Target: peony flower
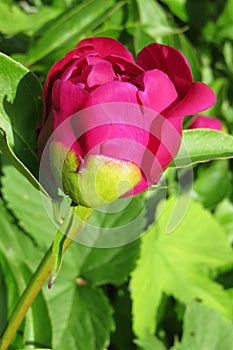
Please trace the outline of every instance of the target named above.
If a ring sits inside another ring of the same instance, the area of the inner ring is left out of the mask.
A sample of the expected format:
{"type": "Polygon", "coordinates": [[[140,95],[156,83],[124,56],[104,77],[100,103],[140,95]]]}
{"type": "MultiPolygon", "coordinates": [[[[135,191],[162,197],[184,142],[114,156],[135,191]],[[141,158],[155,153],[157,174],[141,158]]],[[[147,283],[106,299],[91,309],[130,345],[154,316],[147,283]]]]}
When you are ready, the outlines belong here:
{"type": "Polygon", "coordinates": [[[120,197],[140,193],[159,180],[162,173],[174,158],[180,146],[184,116],[195,114],[208,108],[215,103],[215,95],[209,87],[201,82],[194,82],[189,64],[181,52],[171,47],[154,43],[147,46],[138,54],[135,62],[131,53],[119,42],[111,38],[95,37],[80,41],[76,48],[68,53],[51,68],[46,79],[43,92],[44,104],[44,114],[38,126],[38,150],[41,157],[49,138],[55,134],[50,146],[50,161],[48,165],[54,179],[58,178],[62,167],[62,187],[74,202],[89,206],[97,206],[120,197]]]}
{"type": "Polygon", "coordinates": [[[199,115],[194,117],[188,127],[188,129],[204,128],[217,130],[221,131],[224,129],[220,120],[216,118],[202,115],[199,115]]]}

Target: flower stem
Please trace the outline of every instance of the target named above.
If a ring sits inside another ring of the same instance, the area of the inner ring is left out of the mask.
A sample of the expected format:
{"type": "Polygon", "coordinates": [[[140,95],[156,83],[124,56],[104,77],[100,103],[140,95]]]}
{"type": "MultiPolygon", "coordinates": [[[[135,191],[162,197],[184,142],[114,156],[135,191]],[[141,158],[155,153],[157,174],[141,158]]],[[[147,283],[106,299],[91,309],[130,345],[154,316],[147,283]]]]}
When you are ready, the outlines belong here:
{"type": "MultiPolygon", "coordinates": [[[[41,290],[46,280],[51,272],[52,267],[53,263],[53,243],[43,258],[21,297],[20,298],[9,319],[0,341],[0,350],[7,350],[7,349],[11,342],[21,323],[24,318],[26,313],[41,290]]],[[[77,234],[81,231],[88,219],[92,211],[92,209],[80,206],[76,207],[71,207],[69,214],[67,215],[70,217],[70,212],[74,213],[78,218],[78,220],[75,220],[76,224],[71,226],[68,234],[65,238],[62,247],[64,252],[74,240],[77,234]]],[[[62,232],[64,228],[61,227],[59,231],[62,232]]]]}

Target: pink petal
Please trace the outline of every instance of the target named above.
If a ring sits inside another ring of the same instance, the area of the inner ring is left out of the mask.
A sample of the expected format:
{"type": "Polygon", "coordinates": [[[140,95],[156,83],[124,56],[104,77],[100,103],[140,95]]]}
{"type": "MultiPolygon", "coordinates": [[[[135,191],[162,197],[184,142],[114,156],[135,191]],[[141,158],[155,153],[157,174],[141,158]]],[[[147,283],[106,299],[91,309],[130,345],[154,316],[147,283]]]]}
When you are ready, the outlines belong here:
{"type": "MultiPolygon", "coordinates": [[[[156,154],[156,157],[160,166],[160,169],[165,170],[166,168],[175,157],[179,149],[181,141],[182,133],[182,122],[183,122],[182,118],[170,118],[166,119],[166,123],[163,123],[161,134],[160,145],[156,154]]],[[[159,180],[157,169],[151,169],[152,173],[151,175],[155,183],[159,180]]]]}
{"type": "Polygon", "coordinates": [[[127,82],[113,81],[100,86],[94,90],[91,94],[92,97],[96,104],[112,102],[125,102],[138,104],[137,95],[138,89],[133,85],[127,82]]]}
{"type": "MultiPolygon", "coordinates": [[[[50,70],[45,81],[44,87],[43,90],[43,98],[46,102],[47,104],[51,95],[52,87],[55,81],[60,78],[63,73],[69,66],[73,64],[74,60],[76,60],[80,57],[76,48],[66,54],[66,56],[56,62],[50,70]]],[[[47,110],[48,112],[51,106],[45,106],[47,110]]]]}
{"type": "Polygon", "coordinates": [[[101,57],[105,57],[109,55],[116,55],[122,57],[123,57],[127,60],[134,63],[134,59],[131,53],[118,41],[112,38],[104,37],[95,37],[93,38],[88,38],[83,40],[78,43],[77,48],[80,53],[85,54],[91,52],[98,52],[98,53],[101,57]]]}
{"type": "Polygon", "coordinates": [[[117,65],[120,72],[120,73],[125,72],[125,74],[131,77],[132,76],[138,76],[138,75],[143,73],[144,71],[143,69],[134,62],[131,62],[121,57],[113,55],[110,55],[105,57],[105,59],[113,65],[115,70],[117,70],[116,66],[117,68],[117,65]]]}
{"type": "Polygon", "coordinates": [[[138,96],[140,100],[143,105],[153,109],[159,113],[161,112],[175,101],[177,97],[177,93],[175,88],[173,84],[167,75],[161,71],[154,69],[155,70],[148,71],[144,73],[143,78],[144,87],[144,91],[139,91],[138,96]]]}
{"type": "Polygon", "coordinates": [[[209,86],[205,84],[200,82],[196,82],[191,84],[184,98],[173,108],[169,111],[167,117],[182,117],[195,114],[209,108],[216,103],[216,97],[214,93],[209,86]]]}
{"type": "Polygon", "coordinates": [[[89,88],[91,88],[97,85],[102,85],[114,80],[115,74],[110,63],[106,61],[99,61],[92,66],[88,66],[84,68],[83,73],[84,77],[87,73],[87,76],[86,83],[89,88]]]}
{"type": "Polygon", "coordinates": [[[191,123],[188,127],[188,129],[205,128],[216,130],[223,130],[223,127],[221,122],[219,119],[202,115],[201,115],[194,117],[191,123]]]}
{"type": "Polygon", "coordinates": [[[78,85],[74,84],[69,81],[56,80],[53,86],[52,95],[52,101],[54,117],[54,126],[55,128],[66,119],[76,112],[82,109],[89,96],[89,94],[85,91],[78,85]]]}
{"type": "Polygon", "coordinates": [[[147,70],[157,69],[162,71],[167,74],[173,83],[179,95],[183,96],[186,93],[187,87],[192,81],[192,73],[188,62],[185,57],[181,52],[176,49],[169,46],[154,43],[147,46],[141,50],[137,57],[136,62],[139,65],[144,69],[147,70]]]}

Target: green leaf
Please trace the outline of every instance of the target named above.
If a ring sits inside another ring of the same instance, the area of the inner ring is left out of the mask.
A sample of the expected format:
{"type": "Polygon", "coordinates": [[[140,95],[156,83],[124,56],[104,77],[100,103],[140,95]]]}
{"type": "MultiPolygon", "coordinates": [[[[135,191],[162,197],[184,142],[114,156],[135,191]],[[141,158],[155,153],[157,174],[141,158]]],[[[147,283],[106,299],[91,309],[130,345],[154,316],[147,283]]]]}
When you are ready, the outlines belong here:
{"type": "Polygon", "coordinates": [[[146,2],[142,0],[136,0],[138,8],[139,14],[139,21],[146,33],[155,39],[159,40],[158,39],[164,36],[179,32],[181,30],[171,26],[170,22],[168,21],[166,12],[163,9],[158,3],[152,0],[147,0],[146,2]]]}
{"type": "Polygon", "coordinates": [[[18,171],[21,174],[37,189],[39,189],[45,193],[46,193],[45,189],[44,189],[36,178],[24,164],[16,155],[9,144],[7,138],[6,134],[1,128],[0,130],[0,149],[6,158],[18,171]]]}
{"type": "MultiPolygon", "coordinates": [[[[5,279],[5,283],[7,290],[7,317],[11,314],[19,296],[21,295],[26,286],[26,284],[30,278],[32,269],[34,270],[41,258],[41,253],[29,237],[19,230],[17,226],[12,223],[12,219],[0,200],[0,209],[2,216],[0,223],[0,230],[1,234],[0,241],[0,246],[1,258],[0,260],[1,268],[4,272],[5,279]]],[[[48,307],[42,292],[41,292],[26,317],[25,322],[25,328],[22,326],[23,333],[20,337],[20,342],[24,340],[25,341],[37,342],[50,347],[51,341],[51,322],[48,313],[48,307]]]]}
{"type": "Polygon", "coordinates": [[[81,36],[85,35],[85,33],[89,32],[101,24],[104,20],[105,13],[110,10],[114,3],[114,0],[107,0],[103,2],[102,0],[88,0],[64,12],[57,18],[49,23],[45,28],[45,30],[40,32],[40,39],[36,38],[31,47],[28,54],[28,60],[30,65],[36,62],[52,52],[59,50],[62,48],[68,51],[71,44],[74,46],[73,42],[77,43],[81,36]]]}
{"type": "Polygon", "coordinates": [[[9,35],[13,35],[19,32],[22,33],[26,33],[29,35],[33,34],[39,28],[60,13],[58,9],[50,7],[41,7],[40,10],[35,13],[27,13],[25,12],[11,0],[6,1],[1,1],[0,6],[0,12],[1,16],[0,29],[1,33],[7,34],[9,35]]]}
{"type": "Polygon", "coordinates": [[[0,308],[0,334],[1,334],[7,321],[9,313],[12,308],[12,305],[14,305],[19,295],[17,284],[14,276],[5,257],[1,253],[0,258],[0,286],[1,284],[0,293],[0,301],[1,299],[0,308]]]}
{"type": "Polygon", "coordinates": [[[201,205],[193,201],[178,227],[170,234],[166,233],[167,227],[173,222],[169,222],[176,203],[176,199],[172,198],[165,203],[162,214],[159,219],[158,223],[154,223],[142,239],[141,255],[136,269],[133,271],[130,286],[132,290],[133,310],[133,327],[136,335],[140,338],[144,338],[149,334],[153,334],[156,328],[156,317],[163,293],[173,296],[181,302],[186,303],[193,299],[198,298],[202,300],[204,304],[217,311],[223,315],[230,318],[232,317],[232,307],[231,302],[227,294],[223,289],[221,285],[213,281],[209,277],[209,273],[225,265],[233,263],[233,255],[226,236],[221,227],[208,211],[203,209],[201,205]]]}
{"type": "Polygon", "coordinates": [[[168,6],[173,13],[175,15],[183,21],[186,22],[188,21],[188,16],[186,8],[186,0],[160,0],[168,6]]]}
{"type": "Polygon", "coordinates": [[[146,338],[142,339],[138,339],[134,341],[139,347],[140,350],[167,350],[167,349],[163,343],[157,338],[154,336],[149,336],[146,338]]]}
{"type": "Polygon", "coordinates": [[[183,144],[180,149],[171,166],[181,167],[200,162],[204,162],[209,160],[220,159],[233,158],[233,136],[230,135],[224,132],[208,129],[204,129],[183,130],[183,144]]]}
{"type": "Polygon", "coordinates": [[[18,170],[24,175],[38,188],[39,186],[37,181],[39,169],[39,163],[36,151],[37,146],[36,133],[36,127],[41,115],[41,86],[37,78],[29,70],[7,56],[0,53],[0,81],[3,82],[0,92],[0,149],[18,170]]]}
{"type": "Polygon", "coordinates": [[[27,180],[12,166],[8,165],[3,167],[2,189],[3,195],[8,207],[13,213],[18,220],[19,225],[30,235],[42,251],[48,248],[54,237],[56,232],[56,228],[49,218],[46,208],[43,206],[41,194],[33,186],[29,186],[27,180]]]}
{"type": "Polygon", "coordinates": [[[40,258],[41,258],[41,253],[39,249],[35,249],[35,245],[31,237],[22,231],[15,225],[13,225],[13,219],[5,207],[3,202],[1,198],[0,203],[0,210],[1,214],[0,229],[1,234],[0,245],[0,250],[3,255],[8,259],[14,259],[14,257],[17,257],[33,269],[36,268],[40,258]]]}
{"type": "Polygon", "coordinates": [[[233,17],[232,10],[233,4],[233,0],[227,0],[226,4],[225,5],[224,10],[219,17],[217,22],[216,24],[215,22],[216,33],[217,37],[218,37],[221,39],[226,38],[233,39],[233,28],[232,23],[233,17]]]}
{"type": "Polygon", "coordinates": [[[67,284],[63,284],[63,288],[57,290],[57,284],[54,285],[53,294],[50,305],[51,305],[51,311],[54,323],[54,342],[53,347],[54,349],[85,350],[102,350],[109,342],[110,332],[113,327],[112,310],[105,295],[101,289],[92,288],[91,286],[77,286],[74,282],[67,284]]]}
{"type": "Polygon", "coordinates": [[[184,320],[183,336],[180,345],[178,346],[178,350],[198,350],[202,349],[209,350],[214,350],[233,349],[233,334],[232,323],[231,321],[227,321],[217,313],[207,308],[201,303],[194,301],[188,305],[185,313],[184,320]]]}
{"type": "Polygon", "coordinates": [[[146,224],[146,217],[145,219],[146,211],[147,199],[145,194],[141,194],[141,195],[130,198],[119,199],[114,202],[104,206],[99,209],[94,211],[88,222],[88,224],[80,234],[78,238],[78,242],[87,246],[92,246],[102,248],[116,247],[125,245],[135,240],[141,236],[144,231],[144,228],[146,224]]]}
{"type": "MultiPolygon", "coordinates": [[[[113,18],[117,17],[118,10],[122,8],[126,1],[127,0],[123,0],[118,2],[111,6],[87,27],[80,31],[81,27],[77,27],[75,34],[67,39],[64,44],[61,45],[57,48],[48,53],[49,54],[42,58],[40,62],[43,66],[45,72],[47,75],[48,66],[51,67],[55,62],[63,57],[71,50],[75,48],[80,40],[84,38],[98,36],[103,36],[112,37],[118,39],[123,29],[120,25],[113,26],[108,28],[108,21],[113,18]]],[[[88,17],[95,15],[96,11],[95,9],[91,15],[89,12],[88,17]]],[[[75,22],[73,26],[77,25],[75,22]]]]}
{"type": "Polygon", "coordinates": [[[228,169],[229,165],[228,166],[228,161],[215,161],[208,165],[208,167],[204,167],[198,168],[198,174],[193,187],[194,187],[195,195],[197,195],[200,202],[202,202],[204,206],[208,208],[212,208],[216,206],[220,201],[224,199],[224,197],[231,193],[232,189],[232,172],[228,169]]]}
{"type": "Polygon", "coordinates": [[[86,281],[99,285],[110,283],[117,285],[121,284],[127,280],[130,272],[132,271],[135,266],[136,260],[139,254],[139,240],[121,247],[113,248],[93,248],[81,246],[77,250],[77,254],[81,260],[85,256],[80,267],[80,276],[83,276],[86,281]]]}
{"type": "Polygon", "coordinates": [[[219,223],[221,224],[229,238],[230,243],[232,244],[233,242],[233,203],[228,199],[226,199],[220,203],[217,207],[215,211],[215,216],[219,223]]]}

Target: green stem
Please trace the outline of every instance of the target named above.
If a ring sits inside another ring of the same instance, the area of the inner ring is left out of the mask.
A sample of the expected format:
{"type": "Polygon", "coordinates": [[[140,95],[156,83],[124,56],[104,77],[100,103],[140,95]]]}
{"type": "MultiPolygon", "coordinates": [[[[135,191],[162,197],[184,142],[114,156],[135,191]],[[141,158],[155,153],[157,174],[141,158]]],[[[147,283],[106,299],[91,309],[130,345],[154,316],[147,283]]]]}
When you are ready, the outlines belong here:
{"type": "MultiPolygon", "coordinates": [[[[7,350],[22,321],[24,318],[26,313],[41,290],[46,280],[50,274],[52,269],[53,261],[53,244],[46,253],[37,269],[33,275],[31,279],[24,292],[20,298],[7,324],[0,341],[0,350],[7,350]]],[[[79,206],[80,207],[72,207],[68,215],[70,217],[71,212],[77,216],[78,216],[80,220],[77,220],[78,224],[75,225],[75,233],[73,226],[71,231],[67,237],[64,240],[62,248],[63,248],[63,253],[73,241],[76,235],[81,231],[89,217],[92,211],[92,209],[79,206]]],[[[63,232],[64,227],[63,230],[61,226],[60,232],[63,232]]],[[[68,223],[65,221],[64,225],[68,223]]]]}

